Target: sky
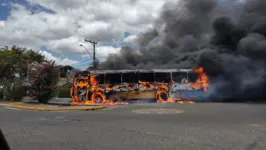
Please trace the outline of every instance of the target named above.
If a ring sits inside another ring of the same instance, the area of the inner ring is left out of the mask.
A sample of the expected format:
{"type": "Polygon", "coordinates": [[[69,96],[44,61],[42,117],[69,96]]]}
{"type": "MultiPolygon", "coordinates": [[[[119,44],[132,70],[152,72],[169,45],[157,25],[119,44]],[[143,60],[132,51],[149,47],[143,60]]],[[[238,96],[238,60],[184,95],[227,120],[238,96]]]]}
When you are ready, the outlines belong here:
{"type": "Polygon", "coordinates": [[[121,46],[132,45],[136,35],[144,32],[148,29],[152,28],[153,23],[159,15],[161,9],[167,0],[0,0],[0,46],[10,46],[14,45],[39,51],[50,60],[55,60],[58,65],[70,65],[79,69],[86,69],[91,62],[91,57],[84,48],[79,46],[82,44],[92,53],[92,44],[84,42],[84,38],[99,42],[96,46],[96,57],[103,62],[110,53],[116,53],[120,50],[121,46]]]}

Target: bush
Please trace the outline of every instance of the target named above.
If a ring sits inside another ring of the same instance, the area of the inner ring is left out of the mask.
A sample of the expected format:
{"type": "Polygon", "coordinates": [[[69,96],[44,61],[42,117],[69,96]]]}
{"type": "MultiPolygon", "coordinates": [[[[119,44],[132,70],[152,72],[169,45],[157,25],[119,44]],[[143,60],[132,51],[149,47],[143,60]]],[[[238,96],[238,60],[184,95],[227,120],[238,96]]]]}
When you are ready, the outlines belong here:
{"type": "Polygon", "coordinates": [[[3,98],[3,91],[4,90],[0,89],[0,100],[4,99],[3,98]]]}
{"type": "Polygon", "coordinates": [[[11,97],[12,100],[17,101],[21,101],[24,96],[26,96],[26,88],[25,88],[21,86],[22,87],[17,87],[13,89],[11,97]]]}
{"type": "Polygon", "coordinates": [[[61,88],[58,94],[58,98],[71,98],[70,92],[71,88],[61,88]]]}
{"type": "Polygon", "coordinates": [[[55,65],[54,61],[52,62],[41,62],[43,63],[33,65],[29,67],[28,76],[31,83],[31,85],[29,91],[30,96],[34,99],[38,100],[38,102],[42,103],[46,103],[57,94],[57,84],[59,80],[59,67],[55,65]]]}

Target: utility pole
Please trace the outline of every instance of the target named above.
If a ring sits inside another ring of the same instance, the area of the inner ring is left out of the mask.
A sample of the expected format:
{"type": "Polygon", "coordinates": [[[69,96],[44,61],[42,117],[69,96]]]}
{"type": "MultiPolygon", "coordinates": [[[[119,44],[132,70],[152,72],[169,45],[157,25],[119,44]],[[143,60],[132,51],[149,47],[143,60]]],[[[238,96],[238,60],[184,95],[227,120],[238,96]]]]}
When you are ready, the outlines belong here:
{"type": "Polygon", "coordinates": [[[84,41],[87,42],[91,43],[93,46],[93,64],[92,62],[93,66],[93,69],[96,69],[98,65],[98,63],[96,59],[96,53],[95,49],[97,42],[95,41],[87,40],[85,37],[84,41]]]}
{"type": "Polygon", "coordinates": [[[97,60],[96,59],[95,47],[97,43],[97,42],[85,39],[84,41],[86,42],[90,42],[93,46],[93,61],[97,60]]]}

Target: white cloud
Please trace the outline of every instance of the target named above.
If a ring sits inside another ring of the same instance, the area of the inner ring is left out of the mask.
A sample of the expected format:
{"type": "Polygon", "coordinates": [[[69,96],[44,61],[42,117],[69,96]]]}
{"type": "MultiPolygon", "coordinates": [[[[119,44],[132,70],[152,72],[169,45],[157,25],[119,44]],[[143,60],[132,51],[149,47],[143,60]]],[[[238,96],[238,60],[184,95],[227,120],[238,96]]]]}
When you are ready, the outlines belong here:
{"type": "Polygon", "coordinates": [[[79,63],[79,61],[69,60],[71,59],[65,58],[59,58],[54,56],[50,53],[46,51],[40,51],[40,53],[44,56],[45,56],[46,59],[49,60],[55,61],[56,64],[61,65],[71,65],[79,63]]]}
{"type": "MultiPolygon", "coordinates": [[[[111,46],[100,46],[96,48],[96,58],[100,60],[101,61],[105,60],[106,57],[110,54],[116,53],[120,51],[122,49],[120,48],[115,48],[111,46]]],[[[90,55],[84,48],[82,48],[83,52],[82,58],[83,57],[90,57],[88,58],[92,59],[90,55]]],[[[91,55],[93,54],[93,50],[92,46],[87,46],[89,45],[85,46],[90,48],[87,48],[91,54],[91,55]]]]}
{"type": "Polygon", "coordinates": [[[131,35],[127,37],[124,39],[124,43],[125,42],[132,44],[135,44],[136,43],[137,35],[131,35]]]}
{"type": "Polygon", "coordinates": [[[100,58],[105,58],[110,54],[119,52],[121,48],[116,48],[109,46],[104,46],[97,48],[96,52],[99,54],[97,56],[100,58]]]}
{"type": "MultiPolygon", "coordinates": [[[[55,13],[39,12],[33,13],[22,5],[16,4],[12,4],[12,10],[7,21],[0,21],[0,40],[2,45],[14,45],[26,47],[34,49],[39,49],[42,45],[53,51],[70,55],[82,55],[86,54],[86,51],[78,45],[86,38],[99,42],[104,42],[123,39],[124,32],[132,32],[136,33],[144,31],[152,27],[152,23],[158,16],[161,8],[166,0],[74,0],[26,0],[33,5],[36,4],[40,5],[56,12],[55,13]]],[[[106,57],[110,53],[116,52],[119,50],[112,47],[100,46],[98,43],[97,54],[101,57],[106,57]]],[[[89,43],[87,45],[88,49],[92,49],[89,43]]],[[[130,40],[131,36],[124,41],[130,40]]]]}

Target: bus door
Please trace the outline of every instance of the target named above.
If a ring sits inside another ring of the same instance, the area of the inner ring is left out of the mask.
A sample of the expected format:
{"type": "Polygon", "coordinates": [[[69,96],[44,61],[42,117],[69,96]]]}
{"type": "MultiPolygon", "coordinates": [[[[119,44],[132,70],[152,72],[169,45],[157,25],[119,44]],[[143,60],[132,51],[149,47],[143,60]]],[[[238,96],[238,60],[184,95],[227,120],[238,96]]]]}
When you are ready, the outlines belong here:
{"type": "Polygon", "coordinates": [[[96,92],[94,91],[100,92],[104,92],[105,87],[104,78],[104,74],[90,74],[90,81],[88,85],[89,85],[88,87],[90,92],[96,92]]]}

